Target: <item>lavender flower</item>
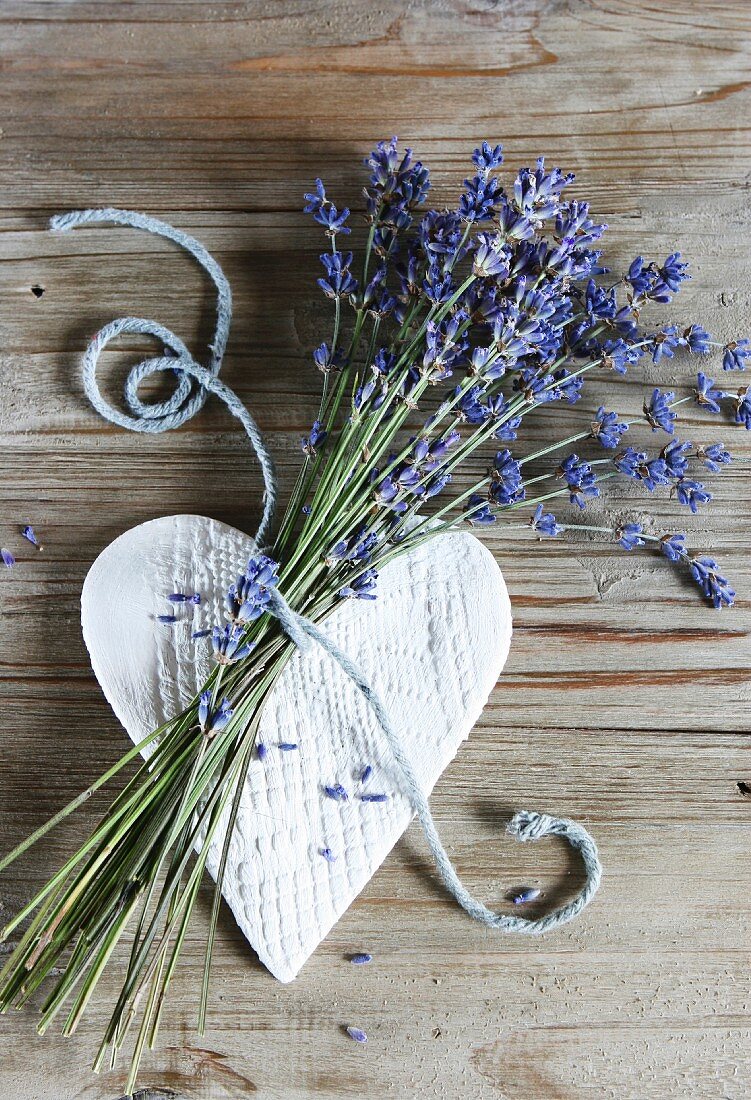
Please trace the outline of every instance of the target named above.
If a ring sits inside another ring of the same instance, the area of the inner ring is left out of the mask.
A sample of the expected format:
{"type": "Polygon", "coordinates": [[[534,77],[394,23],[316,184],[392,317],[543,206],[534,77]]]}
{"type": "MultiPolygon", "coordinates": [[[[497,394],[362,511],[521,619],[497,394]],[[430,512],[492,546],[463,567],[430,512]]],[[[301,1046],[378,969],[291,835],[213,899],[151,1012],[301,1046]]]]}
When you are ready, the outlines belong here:
{"type": "Polygon", "coordinates": [[[556,518],[552,513],[544,513],[542,504],[538,504],[534,514],[529,521],[531,527],[542,534],[551,537],[556,537],[564,531],[564,528],[557,523],[556,518]]]}
{"type": "Polygon", "coordinates": [[[256,745],[256,753],[257,757],[260,762],[264,762],[267,758],[268,754],[268,750],[266,745],[259,741],[256,745]]]}
{"type": "Polygon", "coordinates": [[[695,392],[697,403],[711,413],[720,413],[720,402],[726,395],[720,390],[715,389],[713,380],[707,377],[701,370],[697,375],[697,386],[695,392]]]}
{"type": "Polygon", "coordinates": [[[348,801],[348,793],[341,783],[337,783],[332,785],[327,785],[322,788],[327,797],[335,801],[341,802],[348,801]]]}
{"type": "Polygon", "coordinates": [[[613,449],[618,447],[622,436],[628,429],[628,424],[619,421],[616,412],[606,412],[604,406],[600,406],[597,412],[595,420],[592,425],[592,434],[604,448],[613,449]]]}
{"type": "Polygon", "coordinates": [[[465,505],[465,515],[468,522],[473,525],[478,526],[488,526],[496,523],[497,518],[484,498],[478,494],[472,494],[465,505]]]}
{"type": "Polygon", "coordinates": [[[628,447],[621,454],[614,459],[614,464],[618,470],[627,476],[639,481],[651,492],[659,485],[669,484],[665,463],[662,458],[649,460],[646,452],[637,452],[633,447],[628,447]]]}
{"type": "Polygon", "coordinates": [[[641,524],[632,523],[620,526],[616,531],[616,539],[623,548],[630,551],[637,547],[645,545],[645,541],[641,536],[644,530],[641,524]]]}
{"type": "Polygon", "coordinates": [[[684,476],[688,467],[686,455],[690,450],[692,445],[688,442],[680,442],[677,438],[673,438],[661,451],[661,458],[664,464],[666,475],[671,478],[680,478],[684,476]]]}
{"type": "Polygon", "coordinates": [[[509,899],[516,905],[526,904],[539,898],[541,894],[541,889],[534,887],[522,887],[512,893],[509,899]]]}
{"type": "Polygon", "coordinates": [[[368,1042],[366,1033],[360,1028],[352,1026],[347,1026],[346,1031],[350,1038],[355,1042],[363,1044],[368,1042]]]}
{"type": "Polygon", "coordinates": [[[163,624],[173,624],[177,622],[177,617],[173,614],[160,614],[156,616],[157,621],[163,624]]]}
{"type": "Polygon", "coordinates": [[[712,494],[705,490],[704,486],[700,483],[691,479],[681,477],[676,483],[676,492],[679,503],[689,507],[692,513],[697,514],[700,504],[708,503],[712,498],[712,494]]]}
{"type": "Polygon", "coordinates": [[[230,624],[222,628],[214,627],[212,633],[212,645],[215,658],[219,664],[228,664],[246,658],[255,646],[255,642],[243,642],[244,628],[238,624],[230,624]]]}
{"type": "Polygon", "coordinates": [[[507,449],[496,453],[492,470],[489,491],[490,497],[496,504],[507,505],[524,499],[525,491],[523,484],[520,465],[507,449]]]}
{"type": "Polygon", "coordinates": [[[318,448],[323,445],[327,437],[327,433],[324,428],[321,420],[315,420],[311,429],[310,434],[301,440],[301,448],[304,454],[310,457],[315,457],[318,448]]]}
{"type": "Polygon", "coordinates": [[[671,392],[663,392],[658,388],[654,388],[650,402],[644,404],[644,414],[653,431],[661,428],[666,432],[672,435],[676,414],[670,405],[675,399],[675,394],[671,392]]]}
{"type": "Polygon", "coordinates": [[[677,562],[685,558],[687,555],[685,544],[686,534],[673,534],[663,536],[660,540],[660,550],[670,561],[677,562]]]}
{"type": "Polygon", "coordinates": [[[359,795],[360,801],[368,803],[382,803],[388,801],[389,795],[382,793],[363,793],[359,795]]]}
{"type": "Polygon", "coordinates": [[[369,568],[338,591],[339,598],[352,598],[368,600],[374,600],[377,598],[375,591],[378,573],[375,569],[369,568]]]}
{"type": "Polygon", "coordinates": [[[40,551],[43,549],[38,540],[32,525],[27,525],[22,528],[21,533],[23,537],[40,551]]]}
{"type": "Polygon", "coordinates": [[[365,784],[369,780],[373,773],[373,769],[371,765],[366,765],[362,771],[360,777],[360,783],[365,784]]]}
{"type": "Polygon", "coordinates": [[[357,281],[352,275],[349,268],[353,258],[351,252],[344,254],[340,252],[323,253],[320,258],[327,275],[318,279],[318,284],[326,296],[332,299],[340,299],[349,297],[355,294],[357,290],[357,281]]]}
{"type": "Polygon", "coordinates": [[[372,955],[362,952],[364,953],[358,953],[351,956],[350,961],[353,965],[366,965],[372,961],[372,955]]]}
{"type": "Polygon", "coordinates": [[[352,231],[345,224],[349,216],[350,212],[346,207],[339,213],[336,207],[333,203],[327,201],[325,204],[319,206],[314,215],[314,219],[320,224],[325,227],[327,235],[335,237],[337,233],[349,234],[352,231]]]}
{"type": "Polygon", "coordinates": [[[690,351],[695,354],[706,355],[710,353],[712,343],[710,334],[701,325],[693,324],[683,332],[683,339],[690,351]]]}
{"type": "Polygon", "coordinates": [[[723,369],[727,371],[736,370],[745,370],[745,360],[751,357],[751,341],[747,339],[743,339],[738,341],[733,341],[725,345],[723,349],[723,369]]]}
{"type": "Polygon", "coordinates": [[[332,863],[336,862],[337,857],[329,847],[325,847],[320,849],[320,854],[327,862],[332,863]]]}
{"type": "Polygon", "coordinates": [[[212,632],[211,628],[206,628],[204,629],[199,629],[192,632],[191,637],[193,640],[208,637],[212,632]]]}
{"type": "Polygon", "coordinates": [[[266,610],[270,601],[269,590],[278,585],[278,564],[265,555],[259,555],[249,560],[244,574],[239,575],[226,594],[225,601],[227,609],[234,622],[244,624],[258,619],[266,610]]]}
{"type": "Polygon", "coordinates": [[[718,609],[724,605],[729,607],[733,605],[735,593],[724,576],[720,574],[717,562],[708,557],[690,559],[689,566],[691,574],[706,598],[718,609]]]}
{"type": "Polygon", "coordinates": [[[558,475],[564,478],[570,490],[570,502],[583,510],[586,505],[586,498],[599,497],[599,489],[595,483],[595,475],[588,463],[579,459],[577,454],[573,453],[567,457],[558,469],[558,475]]]}
{"type": "Polygon", "coordinates": [[[751,430],[751,387],[745,387],[738,390],[737,395],[734,399],[735,411],[735,422],[744,424],[746,430],[751,430]]]}
{"type": "Polygon", "coordinates": [[[731,463],[732,459],[731,455],[725,448],[723,444],[718,442],[714,444],[704,446],[700,446],[697,450],[697,458],[701,459],[706,467],[711,471],[715,473],[720,472],[722,466],[731,463]]]}
{"type": "Polygon", "coordinates": [[[209,689],[201,693],[199,700],[198,717],[201,730],[208,739],[225,729],[233,714],[233,710],[228,699],[224,698],[218,707],[212,707],[213,691],[209,689]]]}
{"type": "Polygon", "coordinates": [[[15,557],[10,551],[5,548],[0,548],[0,556],[6,568],[11,569],[15,564],[15,557]]]}

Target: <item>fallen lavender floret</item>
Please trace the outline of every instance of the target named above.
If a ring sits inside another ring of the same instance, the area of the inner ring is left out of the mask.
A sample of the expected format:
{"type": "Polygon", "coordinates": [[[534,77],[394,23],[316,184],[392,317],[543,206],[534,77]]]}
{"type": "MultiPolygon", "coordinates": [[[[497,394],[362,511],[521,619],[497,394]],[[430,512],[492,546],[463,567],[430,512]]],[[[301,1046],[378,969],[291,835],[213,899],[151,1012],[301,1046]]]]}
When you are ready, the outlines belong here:
{"type": "Polygon", "coordinates": [[[356,1042],[363,1044],[368,1042],[368,1038],[365,1032],[360,1028],[352,1026],[347,1026],[346,1031],[350,1038],[356,1042]]]}
{"type": "Polygon", "coordinates": [[[27,525],[22,528],[21,533],[23,537],[40,551],[44,549],[37,539],[35,531],[31,525],[27,525]]]}
{"type": "Polygon", "coordinates": [[[514,905],[524,904],[535,900],[541,896],[541,889],[534,887],[523,887],[513,892],[509,897],[514,905]]]}
{"type": "Polygon", "coordinates": [[[323,787],[324,792],[327,797],[335,801],[343,802],[348,800],[348,794],[345,788],[340,784],[338,783],[333,785],[327,785],[323,787]]]}

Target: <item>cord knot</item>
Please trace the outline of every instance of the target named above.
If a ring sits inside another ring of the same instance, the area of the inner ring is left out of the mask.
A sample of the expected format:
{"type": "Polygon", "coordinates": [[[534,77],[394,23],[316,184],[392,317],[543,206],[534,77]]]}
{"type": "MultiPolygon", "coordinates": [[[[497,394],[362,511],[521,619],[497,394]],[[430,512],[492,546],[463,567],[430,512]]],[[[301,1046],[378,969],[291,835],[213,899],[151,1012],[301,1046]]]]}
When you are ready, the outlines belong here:
{"type": "Polygon", "coordinates": [[[554,831],[556,820],[547,814],[530,811],[518,811],[507,825],[507,833],[522,842],[538,840],[554,831]]]}

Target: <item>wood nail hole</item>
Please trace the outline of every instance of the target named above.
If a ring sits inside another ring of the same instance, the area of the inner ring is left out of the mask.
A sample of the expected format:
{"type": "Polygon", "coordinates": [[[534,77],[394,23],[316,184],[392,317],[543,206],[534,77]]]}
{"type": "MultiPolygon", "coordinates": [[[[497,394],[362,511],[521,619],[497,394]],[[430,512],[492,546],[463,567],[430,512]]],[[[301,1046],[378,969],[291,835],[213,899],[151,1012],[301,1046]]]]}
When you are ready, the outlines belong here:
{"type": "Polygon", "coordinates": [[[749,799],[751,799],[751,784],[744,781],[737,781],[737,788],[742,797],[749,799]]]}
{"type": "Polygon", "coordinates": [[[38,299],[42,297],[45,292],[45,288],[40,285],[36,284],[31,286],[31,291],[34,296],[38,299]]]}

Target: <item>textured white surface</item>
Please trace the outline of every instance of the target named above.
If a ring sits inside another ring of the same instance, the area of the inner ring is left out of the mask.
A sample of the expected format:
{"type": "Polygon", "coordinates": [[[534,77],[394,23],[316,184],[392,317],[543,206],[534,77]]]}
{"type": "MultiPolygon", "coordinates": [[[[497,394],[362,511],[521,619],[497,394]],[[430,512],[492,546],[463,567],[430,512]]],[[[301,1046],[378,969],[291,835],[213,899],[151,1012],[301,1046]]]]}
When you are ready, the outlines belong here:
{"type": "MultiPolygon", "coordinates": [[[[409,823],[411,814],[386,744],[363,697],[318,646],[292,659],[265,708],[258,739],[270,750],[264,764],[254,758],[248,772],[227,865],[223,892],[238,924],[266,966],[280,981],[292,981],[311,953],[371,877],[409,823]],[[366,791],[388,793],[387,803],[364,803],[357,798],[359,776],[366,763],[374,768],[366,791]],[[322,786],[338,782],[347,787],[351,800],[342,804],[323,796],[322,786]],[[278,742],[297,742],[298,751],[279,751],[278,742]],[[333,864],[319,854],[325,846],[338,856],[333,864]]],[[[345,601],[323,627],[359,663],[387,705],[426,792],[430,790],[472,728],[506,660],[511,636],[511,612],[503,578],[491,554],[471,534],[443,534],[381,570],[378,601],[345,601]]],[[[87,575],[82,594],[82,630],[100,686],[134,742],[177,713],[196,692],[210,670],[210,639],[191,640],[191,631],[224,621],[223,592],[255,547],[248,535],[206,517],[179,515],[151,521],[126,532],[102,552],[87,575]],[[202,605],[170,605],[164,597],[171,592],[202,593],[202,605]],[[175,625],[160,625],[155,616],[173,611],[179,618],[175,625]]],[[[220,844],[215,841],[207,861],[215,873],[220,844]]]]}

